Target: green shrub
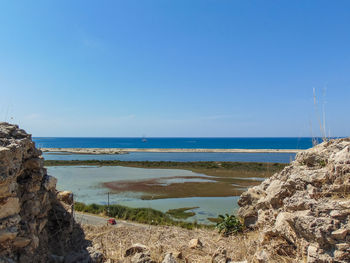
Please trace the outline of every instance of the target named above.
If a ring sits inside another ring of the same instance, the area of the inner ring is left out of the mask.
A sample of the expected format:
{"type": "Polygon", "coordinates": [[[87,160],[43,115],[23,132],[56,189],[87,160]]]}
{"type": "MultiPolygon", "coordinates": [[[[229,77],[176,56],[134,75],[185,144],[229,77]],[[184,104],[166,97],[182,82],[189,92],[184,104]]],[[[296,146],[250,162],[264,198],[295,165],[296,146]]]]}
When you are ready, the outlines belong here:
{"type": "Polygon", "coordinates": [[[243,226],[240,220],[234,215],[230,215],[226,214],[225,216],[221,215],[219,215],[219,221],[216,225],[216,227],[219,231],[219,233],[221,233],[226,236],[233,235],[231,234],[236,234],[243,231],[243,226]]]}
{"type": "MultiPolygon", "coordinates": [[[[170,215],[154,209],[150,208],[134,208],[118,205],[113,204],[109,206],[109,211],[108,216],[117,218],[118,219],[128,220],[146,224],[157,225],[179,226],[183,228],[189,229],[198,228],[211,228],[210,225],[199,224],[196,222],[188,222],[180,221],[172,219],[170,215]]],[[[93,214],[102,214],[107,215],[107,205],[91,204],[88,205],[80,202],[75,202],[75,211],[85,212],[93,214]]]]}

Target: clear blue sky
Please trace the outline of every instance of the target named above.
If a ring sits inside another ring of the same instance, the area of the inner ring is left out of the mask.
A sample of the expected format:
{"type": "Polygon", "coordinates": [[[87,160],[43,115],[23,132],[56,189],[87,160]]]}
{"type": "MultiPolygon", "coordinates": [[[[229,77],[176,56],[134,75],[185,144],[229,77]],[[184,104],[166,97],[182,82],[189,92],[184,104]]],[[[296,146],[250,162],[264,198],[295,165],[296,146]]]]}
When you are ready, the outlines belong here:
{"type": "Polygon", "coordinates": [[[0,1],[0,119],[17,123],[35,136],[199,136],[219,137],[254,136],[308,136],[320,134],[313,103],[313,88],[316,88],[319,100],[324,102],[327,121],[327,130],[334,136],[350,136],[350,1],[224,1],[186,0],[64,1],[0,1]]]}

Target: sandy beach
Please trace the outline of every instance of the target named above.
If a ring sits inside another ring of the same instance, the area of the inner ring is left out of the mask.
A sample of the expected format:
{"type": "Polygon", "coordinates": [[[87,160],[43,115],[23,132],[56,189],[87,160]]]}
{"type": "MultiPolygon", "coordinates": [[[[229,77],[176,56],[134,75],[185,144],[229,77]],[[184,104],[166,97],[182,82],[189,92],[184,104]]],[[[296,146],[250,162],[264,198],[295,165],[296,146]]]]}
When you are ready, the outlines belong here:
{"type": "Polygon", "coordinates": [[[191,149],[183,148],[179,149],[171,148],[40,148],[44,152],[58,152],[76,154],[126,154],[129,152],[161,152],[170,153],[174,152],[175,153],[183,152],[198,153],[231,153],[296,153],[301,152],[304,150],[294,149],[191,149]]]}

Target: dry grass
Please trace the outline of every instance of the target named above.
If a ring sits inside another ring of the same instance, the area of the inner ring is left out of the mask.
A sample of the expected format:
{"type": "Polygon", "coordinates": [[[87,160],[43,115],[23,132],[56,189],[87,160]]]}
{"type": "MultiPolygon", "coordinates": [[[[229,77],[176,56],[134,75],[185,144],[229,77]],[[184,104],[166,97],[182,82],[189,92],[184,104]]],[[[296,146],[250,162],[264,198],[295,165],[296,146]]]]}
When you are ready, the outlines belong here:
{"type": "Polygon", "coordinates": [[[140,225],[130,226],[102,226],[82,225],[86,235],[86,239],[91,241],[95,247],[101,251],[106,255],[107,259],[111,259],[115,262],[130,262],[130,258],[124,258],[124,254],[127,248],[136,243],[140,243],[150,247],[152,259],[158,262],[162,261],[166,253],[171,252],[182,252],[182,259],[178,259],[178,262],[188,262],[199,263],[211,262],[213,253],[220,247],[227,249],[227,256],[235,261],[239,261],[247,259],[254,254],[256,247],[257,233],[253,232],[229,237],[223,237],[213,230],[195,229],[197,230],[188,230],[176,227],[140,225]],[[189,241],[194,238],[199,238],[204,247],[197,249],[190,249],[188,246],[189,241]]]}

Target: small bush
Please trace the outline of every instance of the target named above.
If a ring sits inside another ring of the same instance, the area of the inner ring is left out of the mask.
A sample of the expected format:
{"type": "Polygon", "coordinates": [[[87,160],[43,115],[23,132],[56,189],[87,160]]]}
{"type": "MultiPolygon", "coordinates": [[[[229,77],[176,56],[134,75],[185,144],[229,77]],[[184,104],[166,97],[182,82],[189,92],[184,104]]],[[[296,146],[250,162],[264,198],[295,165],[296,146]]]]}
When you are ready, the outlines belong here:
{"type": "Polygon", "coordinates": [[[236,234],[243,231],[243,226],[240,220],[234,215],[230,215],[226,214],[225,216],[221,215],[219,215],[219,221],[216,225],[216,227],[219,231],[219,233],[221,233],[225,236],[230,236],[228,235],[236,234]]]}

